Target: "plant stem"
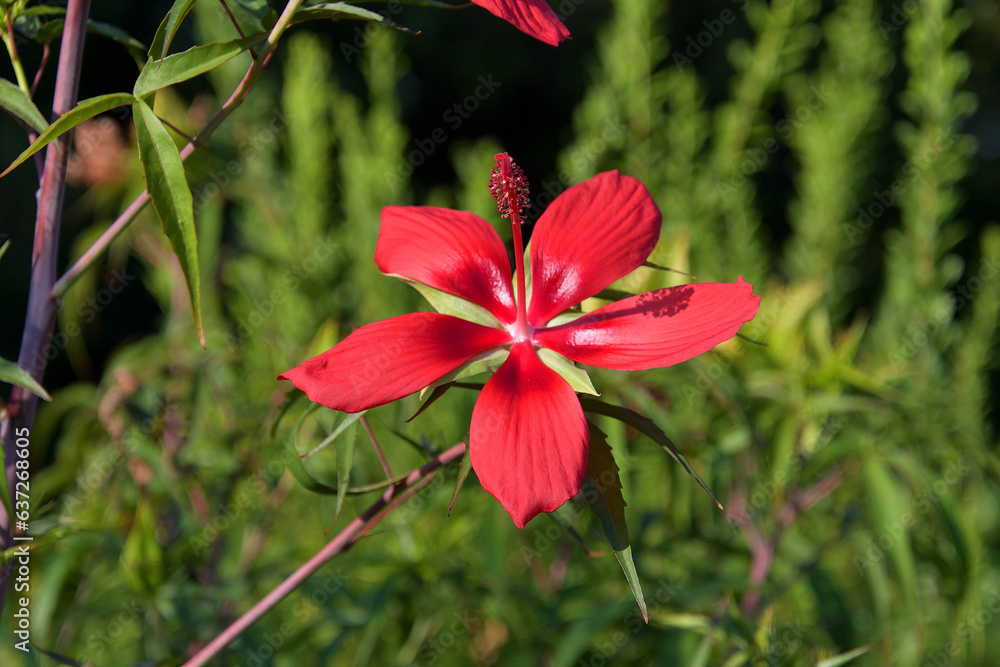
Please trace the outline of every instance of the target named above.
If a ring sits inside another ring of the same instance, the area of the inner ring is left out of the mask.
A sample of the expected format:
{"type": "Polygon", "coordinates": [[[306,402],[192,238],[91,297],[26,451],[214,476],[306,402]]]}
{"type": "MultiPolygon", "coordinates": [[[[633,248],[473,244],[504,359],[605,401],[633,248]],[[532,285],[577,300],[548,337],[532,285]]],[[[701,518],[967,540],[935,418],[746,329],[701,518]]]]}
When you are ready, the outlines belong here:
{"type": "Polygon", "coordinates": [[[196,667],[204,664],[240,635],[245,630],[286,597],[330,559],[350,548],[362,534],[398,505],[391,505],[395,501],[405,499],[441,467],[461,457],[466,449],[466,443],[458,443],[421,467],[412,471],[402,482],[391,487],[373,504],[347,526],[322,549],[234,622],[187,662],[183,667],[196,667]]]}
{"type": "MultiPolygon", "coordinates": [[[[270,59],[279,38],[289,24],[293,15],[304,0],[292,0],[288,4],[269,35],[262,50],[253,62],[235,91],[195,137],[181,150],[180,155],[182,161],[191,155],[198,146],[203,145],[217,128],[243,101],[256,81],[261,71],[270,59]]],[[[83,272],[87,270],[103,253],[111,243],[134,219],[149,200],[148,191],[144,191],[126,208],[112,224],[82,256],[58,279],[53,287],[52,298],[61,299],[83,272]]]]}
{"type": "MultiPolygon", "coordinates": [[[[47,361],[44,351],[51,339],[56,309],[50,297],[55,275],[70,134],[66,133],[47,146],[43,174],[38,192],[27,312],[17,364],[28,372],[41,383],[47,361]]],[[[57,68],[52,115],[57,116],[68,112],[76,103],[89,4],[89,0],[69,0],[57,68]]],[[[11,391],[8,407],[9,418],[0,423],[8,488],[13,494],[15,467],[15,437],[30,432],[38,400],[37,396],[16,386],[11,391]]],[[[12,546],[12,519],[0,504],[0,551],[12,546]]],[[[11,563],[0,574],[0,613],[3,605],[11,563]]]]}
{"type": "Polygon", "coordinates": [[[8,52],[18,85],[25,93],[30,93],[28,82],[16,49],[15,36],[9,7],[5,10],[6,26],[7,30],[3,35],[3,40],[8,52]]]}

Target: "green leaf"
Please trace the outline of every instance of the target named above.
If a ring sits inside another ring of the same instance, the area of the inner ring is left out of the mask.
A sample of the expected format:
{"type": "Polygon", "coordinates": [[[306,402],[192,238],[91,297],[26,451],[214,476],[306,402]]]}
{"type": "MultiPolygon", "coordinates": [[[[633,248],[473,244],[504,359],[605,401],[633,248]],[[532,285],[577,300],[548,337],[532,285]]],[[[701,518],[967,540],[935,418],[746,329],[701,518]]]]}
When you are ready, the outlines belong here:
{"type": "Polygon", "coordinates": [[[140,500],[134,517],[132,526],[122,550],[120,558],[123,574],[133,589],[139,592],[152,592],[163,582],[163,558],[162,549],[155,536],[156,522],[147,500],[140,500]]]}
{"type": "Polygon", "coordinates": [[[197,0],[176,0],[157,29],[148,53],[149,57],[157,60],[165,57],[173,40],[177,33],[184,18],[191,10],[197,0]]]}
{"type": "Polygon", "coordinates": [[[299,484],[311,492],[324,495],[338,495],[338,489],[327,485],[315,479],[305,468],[302,457],[298,454],[297,435],[303,421],[313,412],[321,407],[317,404],[310,404],[304,410],[289,433],[285,448],[289,451],[288,461],[286,467],[299,484]]]}
{"type": "MultiPolygon", "coordinates": [[[[0,382],[16,385],[24,389],[33,393],[47,401],[51,401],[51,397],[37,381],[24,369],[18,366],[15,362],[0,358],[0,382]]],[[[5,243],[1,250],[5,250],[7,244],[5,243]]]]}
{"type": "Polygon", "coordinates": [[[0,248],[0,258],[1,260],[6,253],[10,246],[10,240],[6,240],[0,248]]]}
{"type": "Polygon", "coordinates": [[[195,327],[202,347],[205,343],[202,315],[199,264],[197,256],[197,239],[194,221],[192,196],[177,147],[164,126],[144,100],[136,100],[133,106],[133,112],[140,157],[151,201],[182,268],[189,290],[195,327]]]}
{"type": "Polygon", "coordinates": [[[541,361],[548,367],[556,372],[568,382],[575,392],[599,396],[599,394],[594,388],[588,373],[566,357],[547,348],[538,348],[537,353],[541,361]]]}
{"type": "Polygon", "coordinates": [[[24,122],[40,134],[48,127],[48,123],[28,95],[16,85],[4,79],[0,79],[0,108],[4,109],[24,122]]]}
{"type": "Polygon", "coordinates": [[[428,391],[435,390],[441,385],[452,384],[460,380],[485,372],[495,373],[511,353],[507,349],[499,348],[484,353],[472,359],[453,371],[421,390],[420,395],[421,401],[428,391]]]}
{"type": "Polygon", "coordinates": [[[307,458],[312,456],[335,441],[341,435],[351,426],[355,424],[367,411],[367,409],[357,413],[348,413],[345,417],[333,432],[324,439],[321,443],[305,454],[300,458],[307,458]]]}
{"type": "Polygon", "coordinates": [[[270,31],[277,22],[278,14],[269,4],[266,0],[230,0],[229,5],[236,19],[244,25],[251,27],[256,31],[270,31]]]}
{"type": "MultiPolygon", "coordinates": [[[[444,382],[446,383],[435,385],[430,396],[412,416],[405,421],[406,424],[412,421],[441,397],[449,389],[454,386],[455,382],[444,382]]],[[[425,390],[421,392],[421,400],[423,397],[423,396],[425,390]]]]}
{"type": "Polygon", "coordinates": [[[265,38],[266,34],[261,33],[247,38],[225,42],[214,42],[206,45],[193,47],[183,52],[166,57],[159,61],[151,59],[143,67],[135,84],[133,93],[136,98],[144,98],[159,89],[187,80],[218,67],[265,38]]]}
{"type": "Polygon", "coordinates": [[[694,471],[685,457],[670,439],[652,420],[637,413],[627,408],[606,403],[590,397],[581,396],[580,401],[584,411],[611,417],[637,430],[656,442],[668,452],[702,488],[721,510],[722,505],[705,483],[694,471]]]}
{"type": "Polygon", "coordinates": [[[618,469],[607,441],[607,436],[589,421],[590,441],[587,467],[581,489],[591,508],[600,520],[605,534],[621,566],[644,619],[648,624],[648,612],[635,566],[632,557],[624,511],[626,504],[622,495],[622,487],[618,469]]]}
{"type": "Polygon", "coordinates": [[[301,8],[293,15],[293,20],[297,22],[310,20],[331,19],[337,20],[342,19],[352,19],[376,22],[402,31],[411,34],[418,34],[417,32],[397,24],[386,16],[377,12],[342,2],[319,4],[301,8]]]}
{"type": "Polygon", "coordinates": [[[41,15],[66,15],[66,8],[64,7],[45,5],[37,5],[21,10],[18,16],[41,15]]]}
{"type": "Polygon", "coordinates": [[[115,93],[95,97],[80,101],[74,108],[57,119],[23,152],[17,158],[7,169],[0,173],[0,177],[3,177],[52,141],[82,122],[108,110],[134,103],[134,99],[131,94],[123,93],[115,93]]]}
{"type": "Polygon", "coordinates": [[[472,468],[471,460],[467,449],[461,460],[455,487],[449,506],[447,514],[449,517],[457,498],[458,494],[470,472],[472,468]]]}
{"type": "Polygon", "coordinates": [[[442,314],[450,315],[492,328],[500,328],[501,324],[488,310],[468,300],[418,282],[407,279],[395,274],[386,274],[390,277],[398,278],[415,288],[430,304],[436,311],[442,314]]]}
{"type": "Polygon", "coordinates": [[[344,440],[344,451],[337,451],[337,488],[335,514],[332,525],[336,525],[339,518],[350,481],[350,473],[353,466],[357,432],[357,428],[355,424],[344,440]]]}
{"type": "Polygon", "coordinates": [[[817,663],[816,667],[839,667],[860,656],[872,650],[875,645],[868,645],[838,655],[821,661],[817,663]]]}

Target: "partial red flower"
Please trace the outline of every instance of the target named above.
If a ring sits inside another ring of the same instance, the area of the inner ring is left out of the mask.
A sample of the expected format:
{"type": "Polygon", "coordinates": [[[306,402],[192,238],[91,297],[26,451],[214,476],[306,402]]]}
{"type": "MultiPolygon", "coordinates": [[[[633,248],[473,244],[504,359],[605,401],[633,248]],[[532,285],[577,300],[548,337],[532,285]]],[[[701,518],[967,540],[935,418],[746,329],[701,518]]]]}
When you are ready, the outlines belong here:
{"type": "Polygon", "coordinates": [[[472,0],[473,3],[486,9],[496,16],[509,22],[525,33],[550,45],[556,46],[570,35],[569,31],[549,5],[543,0],[472,0]]]}
{"type": "Polygon", "coordinates": [[[668,366],[689,359],[730,338],[755,315],[760,300],[747,282],[691,284],[648,292],[597,309],[580,317],[557,317],[643,264],[659,238],[661,213],[646,188],[637,179],[608,171],[563,192],[546,210],[535,225],[529,256],[531,295],[527,298],[520,215],[527,200],[526,181],[506,154],[500,154],[490,183],[502,214],[513,222],[516,267],[513,285],[505,246],[491,224],[471,213],[431,207],[385,207],[374,259],[382,272],[444,292],[479,307],[477,322],[442,313],[407,314],[358,328],[334,348],[278,376],[290,380],[314,401],[336,410],[356,412],[396,400],[435,383],[469,363],[502,349],[508,357],[484,386],[473,411],[470,430],[470,458],[481,483],[502,504],[519,529],[540,512],[552,512],[580,490],[588,458],[589,433],[581,405],[571,384],[539,357],[545,349],[582,364],[621,370],[637,370],[668,366]]]}

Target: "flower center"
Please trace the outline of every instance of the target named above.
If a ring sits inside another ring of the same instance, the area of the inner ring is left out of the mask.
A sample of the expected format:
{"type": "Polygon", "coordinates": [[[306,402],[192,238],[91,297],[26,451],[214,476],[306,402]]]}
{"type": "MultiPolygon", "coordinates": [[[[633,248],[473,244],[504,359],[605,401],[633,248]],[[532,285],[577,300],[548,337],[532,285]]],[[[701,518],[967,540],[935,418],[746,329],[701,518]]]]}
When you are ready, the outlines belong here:
{"type": "Polygon", "coordinates": [[[510,329],[515,342],[531,339],[535,327],[526,321],[526,302],[524,252],[521,228],[523,211],[529,204],[529,193],[527,181],[520,167],[516,165],[506,152],[495,155],[495,163],[489,182],[491,195],[498,202],[497,209],[502,217],[511,219],[513,233],[516,282],[517,319],[510,329]]]}

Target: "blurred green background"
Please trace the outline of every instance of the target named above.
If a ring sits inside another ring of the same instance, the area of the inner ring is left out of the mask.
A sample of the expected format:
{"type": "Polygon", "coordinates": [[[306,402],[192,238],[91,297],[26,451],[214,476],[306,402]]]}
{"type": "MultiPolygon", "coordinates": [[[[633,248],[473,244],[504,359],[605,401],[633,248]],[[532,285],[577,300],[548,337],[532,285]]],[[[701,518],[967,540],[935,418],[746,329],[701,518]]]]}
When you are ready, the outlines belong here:
{"type": "MultiPolygon", "coordinates": [[[[40,408],[32,434],[32,644],[96,665],[180,664],[326,543],[337,499],[305,488],[284,468],[332,429],[341,416],[321,409],[290,439],[304,399],[280,416],[288,386],[274,376],[334,344],[358,325],[427,306],[410,287],[381,275],[371,260],[383,205],[440,205],[478,212],[509,238],[486,188],[494,152],[509,150],[531,181],[534,217],[566,186],[613,167],[644,181],[664,212],[663,235],[651,260],[714,282],[744,277],[762,297],[760,312],[742,333],[767,345],[736,339],[677,367],[630,374],[598,370],[591,374],[604,399],[645,413],[668,433],[727,507],[722,512],[659,447],[616,422],[601,420],[622,473],[633,552],[651,613],[644,625],[619,567],[584,502],[572,501],[556,517],[538,516],[522,532],[471,476],[448,517],[454,467],[235,641],[218,665],[811,665],[862,648],[850,665],[1000,665],[1000,585],[996,330],[1000,299],[1000,230],[994,220],[1000,134],[1000,8],[996,2],[743,0],[699,3],[563,0],[553,5],[574,36],[557,49],[538,43],[477,7],[456,12],[402,4],[392,19],[422,33],[414,36],[362,23],[313,23],[291,29],[248,101],[185,166],[195,196],[208,348],[198,346],[183,278],[152,211],[147,210],[66,297],[45,383],[54,400],[40,408]]],[[[144,186],[126,112],[78,129],[64,220],[60,268],[82,253],[144,186]]],[[[397,474],[466,437],[475,393],[453,390],[411,424],[416,396],[372,411],[369,420],[397,474]]],[[[36,175],[30,162],[0,182],[1,234],[13,244],[0,266],[0,356],[16,359],[27,293],[36,175]]],[[[249,63],[246,53],[217,71],[157,95],[157,113],[188,133],[196,131],[235,87],[249,63]]],[[[80,97],[130,90],[138,71],[121,46],[93,35],[87,41],[80,97]]],[[[90,14],[148,42],[170,4],[94,1],[90,14]]],[[[235,36],[217,3],[199,2],[173,50],[235,36]]],[[[362,432],[357,440],[352,485],[379,482],[382,468],[362,432]]],[[[14,651],[9,601],[0,646],[3,664],[53,664],[49,657],[14,651]]],[[[635,292],[682,282],[679,274],[641,270],[615,287],[635,292]]],[[[27,144],[19,128],[6,116],[0,122],[0,161],[7,165],[27,144]]],[[[318,481],[336,485],[336,446],[305,462],[318,481]]],[[[371,493],[349,496],[339,527],[377,498],[371,493]]],[[[20,53],[32,73],[41,50],[25,40],[20,53]]],[[[50,109],[51,65],[36,99],[50,109]]]]}

